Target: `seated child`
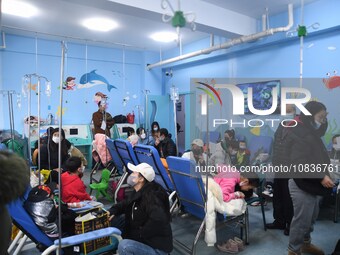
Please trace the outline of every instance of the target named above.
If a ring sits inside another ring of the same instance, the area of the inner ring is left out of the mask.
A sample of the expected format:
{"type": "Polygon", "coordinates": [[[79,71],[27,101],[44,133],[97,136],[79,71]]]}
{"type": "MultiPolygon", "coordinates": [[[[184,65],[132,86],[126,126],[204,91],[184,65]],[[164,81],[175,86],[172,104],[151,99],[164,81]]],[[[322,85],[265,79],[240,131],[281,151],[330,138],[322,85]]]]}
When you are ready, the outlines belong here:
{"type": "MultiPolygon", "coordinates": [[[[39,185],[35,187],[30,191],[27,199],[24,204],[24,207],[31,216],[36,225],[49,237],[55,239],[59,237],[59,232],[57,223],[58,219],[58,212],[57,205],[54,200],[54,191],[57,187],[57,183],[51,182],[47,185],[39,185]]],[[[62,214],[62,224],[63,236],[74,235],[74,221],[77,215],[71,210],[67,209],[67,206],[62,204],[61,210],[62,214]]]]}
{"type": "Polygon", "coordinates": [[[256,173],[245,173],[235,172],[229,171],[231,172],[224,172],[220,173],[214,177],[214,181],[219,184],[223,193],[223,198],[224,202],[228,202],[234,199],[238,199],[245,198],[245,194],[243,193],[258,186],[259,184],[259,179],[256,173]],[[240,191],[237,190],[239,186],[240,191]]]}
{"type": "Polygon", "coordinates": [[[70,157],[65,163],[65,168],[66,172],[61,175],[62,189],[62,198],[63,202],[68,203],[78,202],[88,200],[92,200],[90,196],[86,191],[86,187],[81,178],[83,175],[84,167],[79,157],[70,157]]]}
{"type": "Polygon", "coordinates": [[[340,160],[340,135],[334,135],[332,138],[332,148],[330,154],[330,156],[329,154],[331,160],[340,160]]]}
{"type": "Polygon", "coordinates": [[[238,151],[236,155],[236,160],[234,165],[235,165],[237,169],[240,169],[241,166],[246,166],[250,164],[250,152],[247,148],[246,146],[246,142],[244,141],[239,141],[238,151]]]}

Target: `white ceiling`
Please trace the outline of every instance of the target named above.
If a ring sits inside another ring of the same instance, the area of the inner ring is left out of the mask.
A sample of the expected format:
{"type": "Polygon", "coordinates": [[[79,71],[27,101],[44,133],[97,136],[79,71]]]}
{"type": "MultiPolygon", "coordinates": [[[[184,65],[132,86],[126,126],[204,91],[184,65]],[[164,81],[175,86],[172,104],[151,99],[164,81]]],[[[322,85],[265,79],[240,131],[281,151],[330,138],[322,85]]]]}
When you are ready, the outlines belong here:
{"type": "MultiPolygon", "coordinates": [[[[162,22],[162,14],[168,11],[161,8],[161,0],[20,0],[36,6],[39,10],[39,15],[32,18],[22,18],[5,14],[1,14],[1,21],[2,31],[18,34],[36,36],[40,38],[51,38],[69,41],[79,41],[93,43],[104,42],[108,45],[118,46],[123,45],[136,49],[158,51],[178,47],[175,42],[165,44],[153,41],[149,37],[152,33],[162,31],[176,31],[169,23],[162,22]],[[112,18],[119,24],[118,28],[107,33],[91,31],[80,25],[83,18],[100,17],[112,18]]],[[[264,13],[264,9],[268,6],[270,14],[286,11],[288,2],[300,3],[300,0],[181,0],[181,11],[195,11],[197,28],[195,33],[188,28],[182,29],[183,45],[207,37],[212,33],[229,38],[256,32],[256,21],[264,13]]],[[[177,0],[169,0],[174,6],[177,11],[177,0]]],[[[309,2],[316,0],[303,0],[309,2]]]]}

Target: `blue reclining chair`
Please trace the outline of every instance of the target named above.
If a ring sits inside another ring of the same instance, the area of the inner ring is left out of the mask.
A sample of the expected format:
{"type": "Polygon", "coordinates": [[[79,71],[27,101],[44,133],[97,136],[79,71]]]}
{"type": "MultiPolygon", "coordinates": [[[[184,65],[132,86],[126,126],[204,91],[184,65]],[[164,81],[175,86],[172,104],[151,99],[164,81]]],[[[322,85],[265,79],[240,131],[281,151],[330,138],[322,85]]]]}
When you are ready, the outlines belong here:
{"type": "MultiPolygon", "coordinates": [[[[206,217],[205,209],[206,197],[205,188],[203,184],[201,174],[195,171],[195,166],[193,162],[188,159],[170,156],[166,158],[169,166],[169,171],[173,181],[182,210],[202,220],[202,222],[197,232],[194,240],[191,249],[176,239],[173,242],[190,254],[196,254],[196,245],[205,225],[205,215],[206,217]]],[[[227,218],[220,214],[219,213],[217,218],[222,224],[242,221],[241,228],[241,236],[243,236],[243,227],[245,231],[245,243],[248,243],[248,212],[246,211],[243,215],[235,217],[227,217],[227,218]]]]}
{"type": "Polygon", "coordinates": [[[166,191],[170,194],[169,199],[171,202],[171,207],[170,211],[172,212],[174,209],[178,201],[176,199],[173,203],[172,199],[175,195],[175,191],[174,186],[167,173],[160,159],[160,157],[157,150],[153,146],[143,145],[137,144],[139,145],[135,145],[133,149],[135,153],[137,159],[139,163],[146,163],[153,167],[155,171],[155,182],[159,183],[166,191]]]}
{"type": "Polygon", "coordinates": [[[129,141],[121,139],[115,139],[114,142],[115,149],[126,171],[125,171],[123,175],[120,179],[117,186],[117,192],[118,192],[120,188],[121,188],[127,177],[131,172],[128,168],[127,165],[129,163],[135,165],[139,164],[134,152],[132,146],[129,141]]]}
{"type": "MultiPolygon", "coordinates": [[[[126,172],[127,172],[123,163],[114,144],[114,140],[110,139],[106,139],[106,144],[110,154],[112,158],[112,161],[115,166],[117,170],[117,171],[121,177],[121,178],[125,178],[126,172]]],[[[114,195],[114,203],[117,203],[117,198],[120,188],[122,188],[122,182],[119,182],[116,188],[114,195]]]]}
{"type": "MultiPolygon", "coordinates": [[[[31,217],[23,207],[25,197],[28,195],[30,188],[29,188],[23,197],[16,200],[7,205],[8,210],[11,217],[14,225],[20,229],[21,233],[19,232],[17,236],[12,243],[7,252],[9,252],[18,244],[17,248],[13,254],[19,254],[25,243],[28,238],[32,240],[36,245],[36,247],[42,252],[44,249],[43,255],[47,255],[58,249],[59,245],[59,241],[58,239],[54,241],[48,237],[45,233],[41,231],[37,225],[34,222],[31,217]],[[19,239],[22,235],[22,232],[25,235],[19,243],[19,239]]],[[[68,237],[62,238],[61,241],[62,247],[66,247],[71,246],[99,238],[116,235],[121,235],[121,231],[116,228],[110,227],[86,233],[68,237]]],[[[92,255],[102,253],[114,249],[113,245],[110,245],[87,254],[92,255]]]]}
{"type": "Polygon", "coordinates": [[[173,191],[174,187],[160,159],[160,157],[157,150],[153,146],[143,145],[135,145],[134,150],[137,159],[139,163],[146,163],[153,167],[155,171],[156,177],[155,176],[155,181],[161,185],[168,191],[173,191]]]}

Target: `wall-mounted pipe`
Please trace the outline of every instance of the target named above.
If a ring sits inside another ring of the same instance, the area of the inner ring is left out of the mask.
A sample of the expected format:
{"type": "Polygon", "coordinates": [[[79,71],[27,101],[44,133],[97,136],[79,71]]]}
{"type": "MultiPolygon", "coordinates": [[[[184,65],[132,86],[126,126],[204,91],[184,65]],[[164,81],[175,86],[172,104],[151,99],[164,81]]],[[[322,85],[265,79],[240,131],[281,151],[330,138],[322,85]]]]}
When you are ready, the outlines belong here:
{"type": "Polygon", "coordinates": [[[289,30],[293,25],[294,21],[293,20],[293,5],[289,3],[288,8],[288,22],[287,26],[269,29],[255,34],[247,35],[236,38],[222,44],[220,44],[207,48],[196,51],[189,53],[176,57],[169,59],[161,61],[157,63],[147,65],[147,70],[151,70],[153,68],[165,65],[171,63],[190,58],[205,54],[209,54],[214,51],[229,48],[236,45],[252,41],[268,36],[272,35],[279,32],[285,32],[289,30]]]}
{"type": "Polygon", "coordinates": [[[3,32],[1,33],[2,41],[2,46],[1,44],[0,49],[6,49],[5,33],[6,32],[3,32]]]}

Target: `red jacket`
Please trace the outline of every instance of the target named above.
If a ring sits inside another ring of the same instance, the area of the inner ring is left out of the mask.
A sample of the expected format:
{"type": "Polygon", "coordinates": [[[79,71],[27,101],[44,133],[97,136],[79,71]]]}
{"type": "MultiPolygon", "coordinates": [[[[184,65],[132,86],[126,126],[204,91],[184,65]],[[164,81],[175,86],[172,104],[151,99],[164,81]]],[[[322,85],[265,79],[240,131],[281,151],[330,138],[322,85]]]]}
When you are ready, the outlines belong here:
{"type": "Polygon", "coordinates": [[[64,172],[61,177],[62,189],[62,199],[65,203],[78,202],[87,200],[91,200],[91,198],[89,195],[86,191],[86,187],[81,179],[80,179],[78,175],[70,175],[70,173],[68,172],[64,172]]]}

